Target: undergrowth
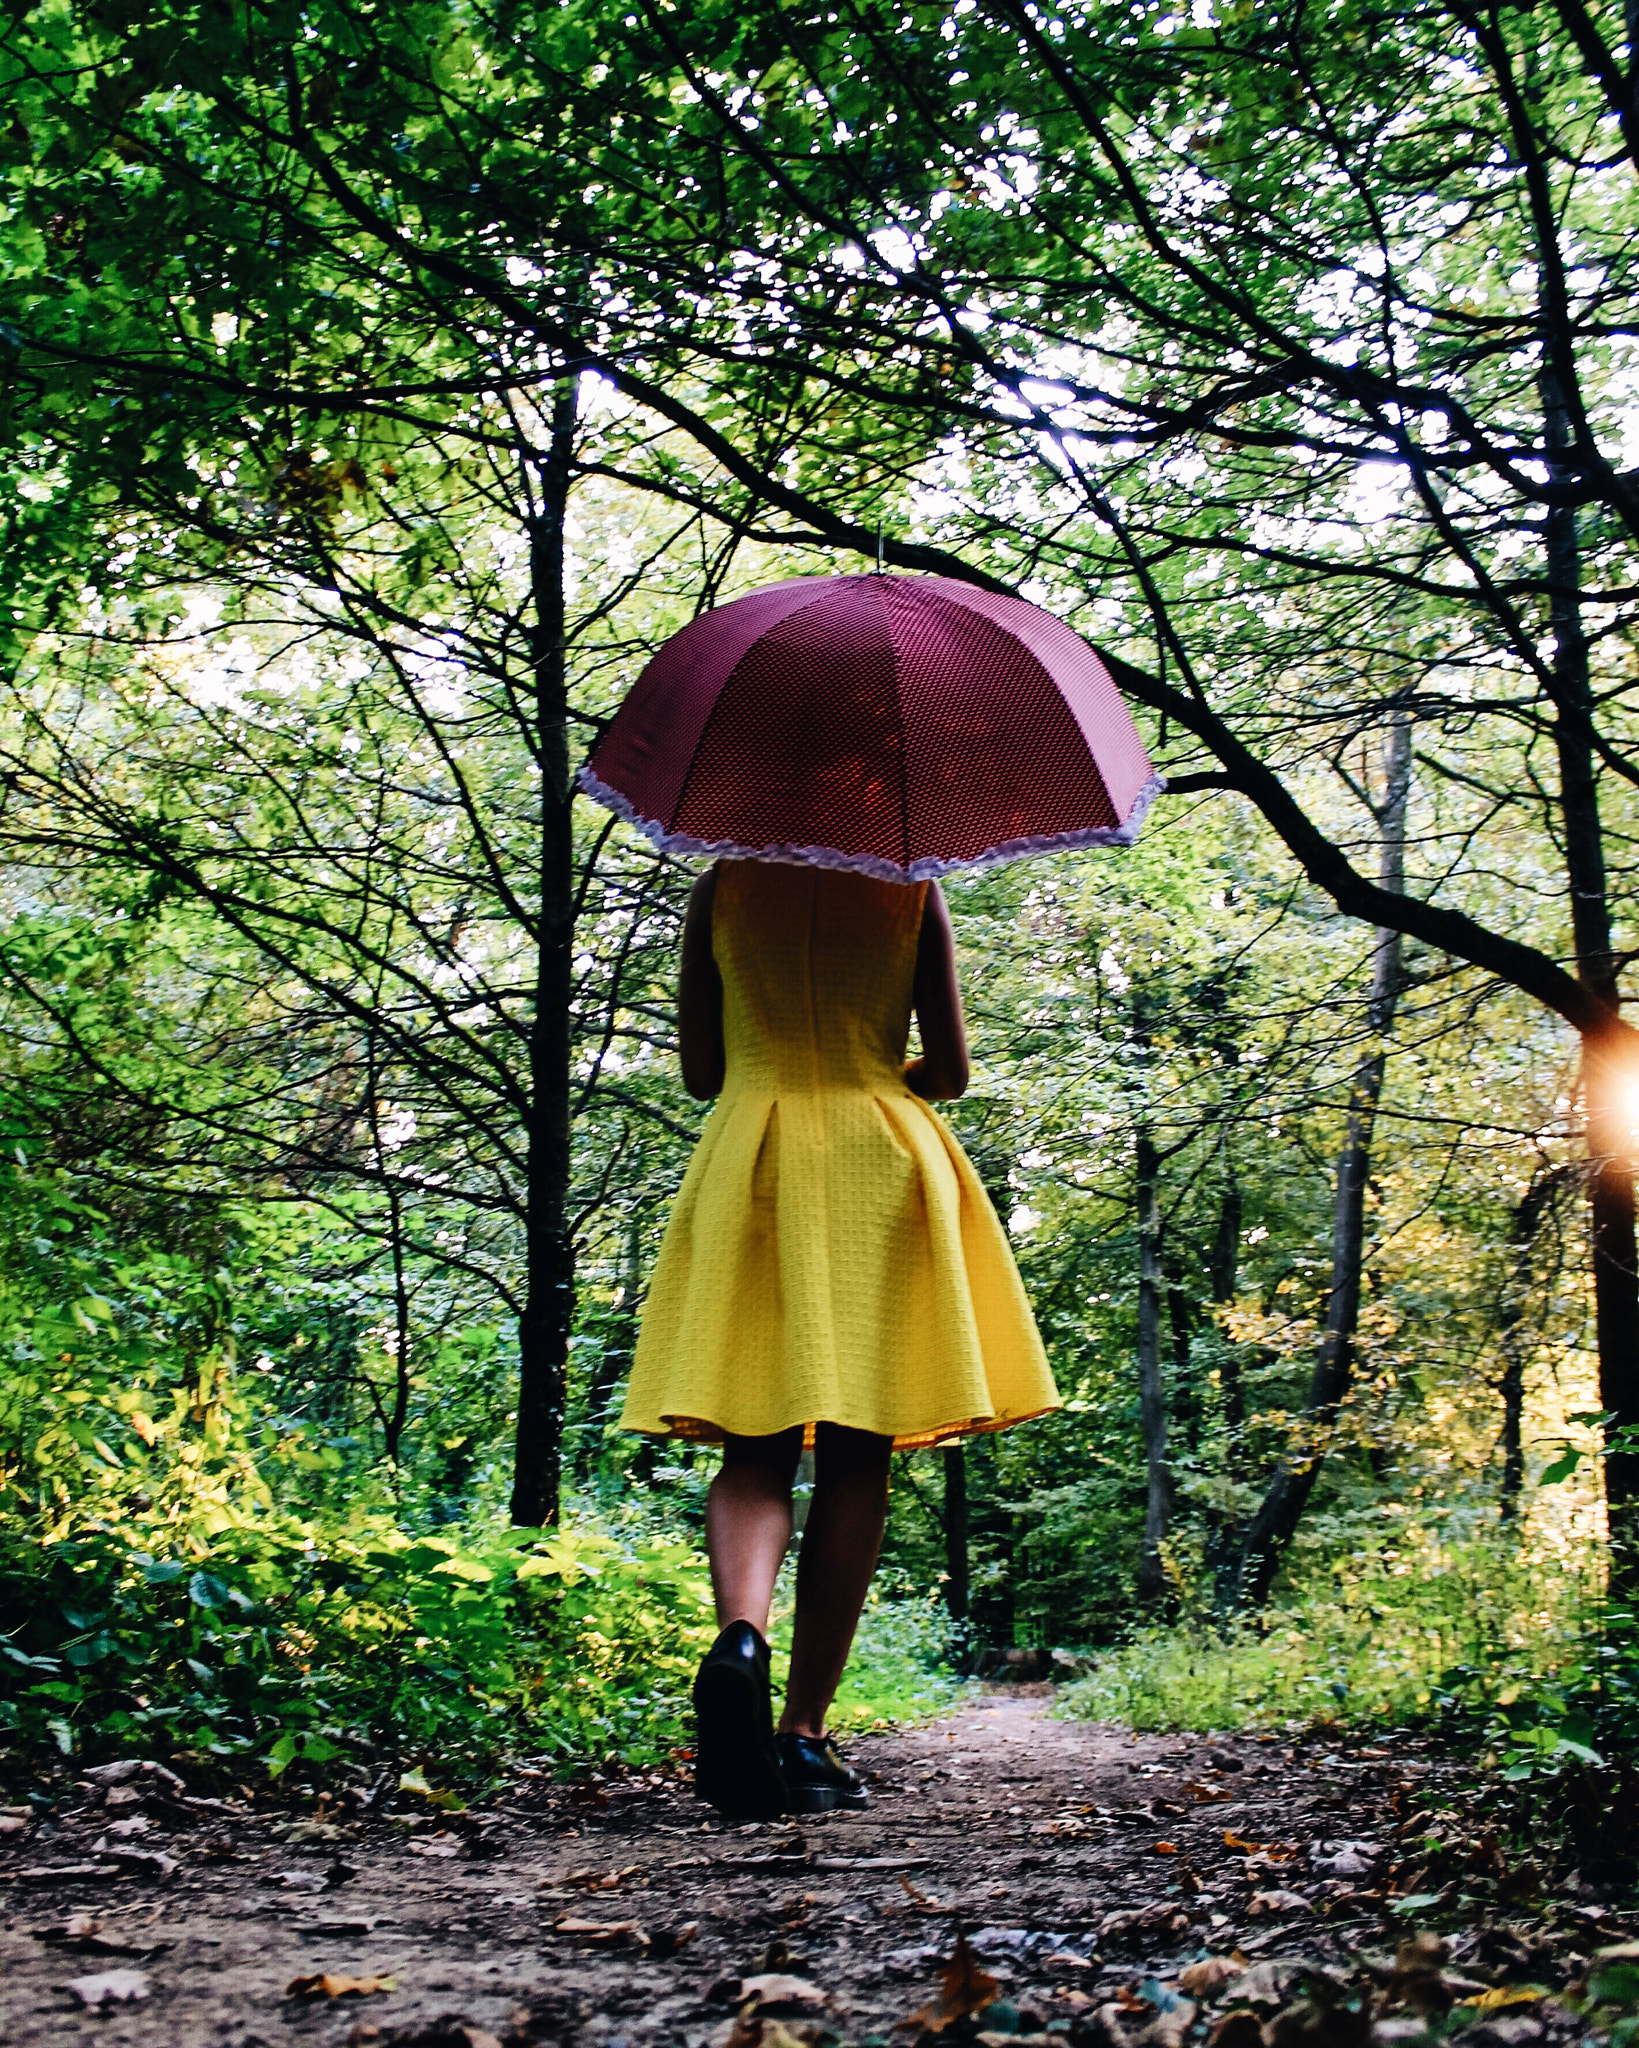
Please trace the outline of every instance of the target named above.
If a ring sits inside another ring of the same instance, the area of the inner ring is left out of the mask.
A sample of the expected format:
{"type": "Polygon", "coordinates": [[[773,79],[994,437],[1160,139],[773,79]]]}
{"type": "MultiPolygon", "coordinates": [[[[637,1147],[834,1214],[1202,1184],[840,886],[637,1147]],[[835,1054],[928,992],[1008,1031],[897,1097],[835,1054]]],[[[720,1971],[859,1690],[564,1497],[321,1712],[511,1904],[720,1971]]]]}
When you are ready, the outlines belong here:
{"type": "Polygon", "coordinates": [[[1505,1537],[1443,1543],[1431,1532],[1412,1549],[1405,1544],[1336,1561],[1325,1577],[1298,1582],[1265,1614],[1222,1621],[1203,1611],[1136,1632],[1125,1644],[1097,1656],[1087,1674],[1064,1689],[1058,1710],[1082,1718],[1119,1720],[1141,1730],[1228,1731],[1241,1728],[1327,1724],[1366,1729],[1392,1726],[1436,1728],[1515,1781],[1631,1752],[1639,1742],[1639,1643],[1630,1617],[1606,1604],[1590,1561],[1567,1562],[1505,1537]]]}
{"type": "MultiPolygon", "coordinates": [[[[688,1698],[694,1667],[715,1632],[705,1561],[686,1543],[587,1521],[550,1533],[503,1529],[412,1533],[379,1513],[359,1513],[343,1528],[264,1519],[165,1549],[138,1528],[84,1527],[56,1542],[0,1541],[0,1772],[17,1779],[39,1758],[93,1762],[124,1754],[162,1754],[215,1777],[260,1787],[284,1777],[305,1784],[390,1766],[420,1766],[447,1785],[488,1776],[509,1756],[560,1769],[587,1762],[663,1763],[690,1743],[688,1698]]],[[[916,1718],[948,1706],[961,1685],[939,1667],[942,1639],[933,1605],[876,1594],[867,1611],[834,1718],[843,1729],[916,1718]]],[[[788,1649],[788,1618],[775,1639],[788,1649]]]]}

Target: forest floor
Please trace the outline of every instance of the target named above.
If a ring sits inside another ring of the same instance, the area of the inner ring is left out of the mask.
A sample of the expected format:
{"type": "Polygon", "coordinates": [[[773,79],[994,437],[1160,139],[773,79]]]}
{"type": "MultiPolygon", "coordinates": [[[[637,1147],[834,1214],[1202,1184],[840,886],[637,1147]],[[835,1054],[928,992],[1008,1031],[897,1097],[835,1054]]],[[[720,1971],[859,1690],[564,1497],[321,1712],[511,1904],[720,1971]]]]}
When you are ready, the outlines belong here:
{"type": "Polygon", "coordinates": [[[1623,2008],[1586,2003],[1634,1978],[1636,1920],[1584,1884],[1549,1904],[1521,1865],[1515,1905],[1497,1905],[1496,1844],[1462,1835],[1464,1773],[1415,1739],[1153,1737],[1052,1718],[1030,1688],[977,1696],[951,1717],[851,1745],[873,1788],[870,1811],[767,1826],[723,1827],[676,1778],[613,1775],[568,1785],[521,1774],[473,1811],[444,1811],[408,1790],[357,1818],[199,1800],[163,1771],[124,1765],[80,1780],[44,1821],[13,1807],[0,1835],[0,2039],[11,2048],[96,2041],[126,2048],[269,2048],[306,2043],[413,2048],[792,2048],[796,2042],[1057,2042],[1072,2048],[1173,2048],[1206,2037],[1222,2048],[1405,2048],[1462,2028],[1464,2048],[1520,2048],[1608,2034],[1623,2008]],[[1460,1838],[1470,1869],[1491,1862],[1490,1903],[1468,1905],[1459,1874],[1428,1895],[1417,1891],[1460,1838]],[[1407,1940],[1430,1913],[1448,1929],[1447,1942],[1407,1940]]]}

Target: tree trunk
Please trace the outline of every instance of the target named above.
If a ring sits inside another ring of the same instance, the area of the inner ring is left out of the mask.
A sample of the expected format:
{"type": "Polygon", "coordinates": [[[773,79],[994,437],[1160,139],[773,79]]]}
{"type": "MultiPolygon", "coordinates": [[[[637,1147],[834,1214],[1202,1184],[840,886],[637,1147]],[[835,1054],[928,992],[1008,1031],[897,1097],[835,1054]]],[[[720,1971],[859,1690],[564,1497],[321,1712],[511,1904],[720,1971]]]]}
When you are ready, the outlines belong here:
{"type": "Polygon", "coordinates": [[[1158,1190],[1159,1156],[1147,1127],[1139,1130],[1136,1146],[1136,1189],[1139,1250],[1139,1282],[1137,1350],[1140,1420],[1146,1456],[1146,1506],[1142,1551],[1136,1589],[1141,1604],[1157,1606],[1167,1592],[1162,1549],[1166,1537],[1170,1498],[1167,1410],[1160,1355],[1161,1294],[1162,1284],[1158,1190]]]}
{"type": "MultiPolygon", "coordinates": [[[[1242,1197],[1238,1181],[1231,1166],[1222,1189],[1218,1222],[1207,1268],[1212,1302],[1220,1306],[1233,1300],[1238,1286],[1238,1255],[1242,1224],[1242,1197]]],[[[1220,1366],[1220,1388],[1225,1424],[1238,1433],[1245,1421],[1245,1400],[1238,1357],[1233,1346],[1227,1348],[1220,1366]]]]}
{"type": "Polygon", "coordinates": [[[942,1523],[946,1568],[945,1599],[952,1621],[965,1626],[969,1618],[970,1598],[969,1518],[965,1446],[958,1442],[944,1448],[942,1523]]]}
{"type": "Polygon", "coordinates": [[[541,813],[540,906],[533,1016],[529,1040],[530,1079],[525,1306],[519,1322],[519,1394],[511,1520],[516,1527],[556,1523],[559,1512],[568,1351],[574,1296],[574,1256],[568,1216],[571,1108],[571,1017],[574,898],[571,767],[566,680],[564,530],[576,425],[576,379],[570,374],[555,390],[550,446],[542,468],[540,501],[533,523],[531,566],[535,624],[532,652],[541,813]]]}
{"type": "Polygon", "coordinates": [[[1523,1483],[1523,1407],[1525,1366],[1529,1347],[1526,1314],[1530,1294],[1535,1243],[1543,1215],[1567,1176],[1563,1167],[1535,1175],[1515,1213],[1511,1234],[1510,1259],[1499,1316],[1499,1341],[1505,1367],[1499,1385],[1503,1405],[1502,1442],[1504,1460],[1499,1517],[1504,1523],[1516,1520],[1523,1483]]]}
{"type": "MultiPolygon", "coordinates": [[[[1562,827],[1578,980],[1610,1009],[1614,1027],[1619,1005],[1619,966],[1613,948],[1599,805],[1589,662],[1580,604],[1580,553],[1575,506],[1550,506],[1543,525],[1554,639],[1553,688],[1562,827]]],[[[1632,1067],[1613,1031],[1583,1036],[1583,1078],[1588,1124],[1590,1217],[1601,1406],[1613,1416],[1610,1431],[1639,1424],[1639,1278],[1636,1274],[1632,1067]]],[[[1639,1489],[1639,1454],[1618,1451],[1605,1458],[1604,1481],[1610,1528],[1613,1583],[1632,1589],[1639,1577],[1639,1560],[1634,1557],[1639,1489]]],[[[1546,444],[1550,451],[1571,449],[1574,431],[1555,377],[1545,365],[1540,378],[1546,444]]],[[[1570,481],[1578,472],[1550,457],[1550,477],[1570,481]]]]}
{"type": "MultiPolygon", "coordinates": [[[[1258,1510],[1229,1559],[1216,1589],[1219,1607],[1262,1606],[1324,1463],[1330,1432],[1351,1377],[1364,1263],[1365,1199],[1374,1124],[1386,1069],[1385,1036],[1392,1027],[1401,987],[1401,940],[1398,932],[1378,928],[1367,1017],[1375,1041],[1353,1070],[1344,1138],[1336,1168],[1330,1289],[1326,1316],[1295,1452],[1282,1460],[1258,1510]]],[[[1380,834],[1379,881],[1383,889],[1403,893],[1406,807],[1412,767],[1411,723],[1404,710],[1395,710],[1386,751],[1384,799],[1376,808],[1380,834]]]]}
{"type": "Polygon", "coordinates": [[[1166,1272],[1163,1260],[1164,1282],[1167,1302],[1172,1354],[1172,1417],[1180,1437],[1191,1453],[1198,1450],[1201,1435],[1202,1407],[1192,1375],[1192,1313],[1190,1299],[1182,1281],[1175,1273],[1166,1272]]]}
{"type": "Polygon", "coordinates": [[[578,1475],[583,1480],[590,1475],[599,1456],[607,1429],[612,1398],[631,1368],[638,1329],[642,1241],[641,1215],[635,1208],[628,1215],[619,1319],[603,1348],[587,1392],[585,1417],[576,1465],[578,1475]]]}

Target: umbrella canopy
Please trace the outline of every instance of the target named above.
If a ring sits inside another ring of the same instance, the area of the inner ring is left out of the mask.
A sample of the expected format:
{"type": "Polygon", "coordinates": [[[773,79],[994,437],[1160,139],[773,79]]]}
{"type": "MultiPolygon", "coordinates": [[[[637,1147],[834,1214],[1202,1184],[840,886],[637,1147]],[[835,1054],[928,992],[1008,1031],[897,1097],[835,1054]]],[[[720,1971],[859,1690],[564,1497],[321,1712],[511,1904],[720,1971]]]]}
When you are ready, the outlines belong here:
{"type": "Polygon", "coordinates": [[[1105,665],[1071,628],[1030,604],[944,578],[877,574],[801,578],[765,587],[700,616],[668,640],[647,665],[580,773],[580,787],[671,851],[844,867],[902,882],[1067,847],[1131,843],[1160,784],[1105,665]]]}

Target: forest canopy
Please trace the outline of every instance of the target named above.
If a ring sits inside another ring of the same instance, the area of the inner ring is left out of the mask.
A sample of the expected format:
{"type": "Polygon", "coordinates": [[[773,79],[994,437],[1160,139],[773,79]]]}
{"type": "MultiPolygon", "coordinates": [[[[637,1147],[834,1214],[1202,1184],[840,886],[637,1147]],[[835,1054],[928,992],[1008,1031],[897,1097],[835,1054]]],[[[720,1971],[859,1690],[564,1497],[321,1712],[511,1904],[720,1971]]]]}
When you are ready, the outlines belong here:
{"type": "Polygon", "coordinates": [[[678,1077],[671,1001],[690,867],[576,796],[573,774],[649,655],[699,612],[767,580],[885,564],[1022,595],[1068,620],[1104,654],[1168,783],[1135,850],[1030,861],[947,883],[969,1003],[975,1077],[950,1118],[1011,1234],[1067,1406],[1034,1428],[896,1461],[883,1597],[869,1618],[851,1712],[903,1712],[1007,1652],[1060,1653],[1091,1711],[1210,1726],[1258,1715],[1452,1717],[1525,1772],[1633,1732],[1632,1592],[1639,1494],[1638,1039],[1622,1008],[1632,961],[1638,499],[1634,58],[1614,8],[969,0],[922,6],[45,3],[0,29],[0,315],[6,559],[0,681],[0,1313],[0,1737],[14,1761],[151,1745],[322,1776],[435,1742],[447,1757],[665,1755],[709,1606],[696,1553],[708,1456],[613,1428],[649,1268],[701,1116],[678,1077]]]}

